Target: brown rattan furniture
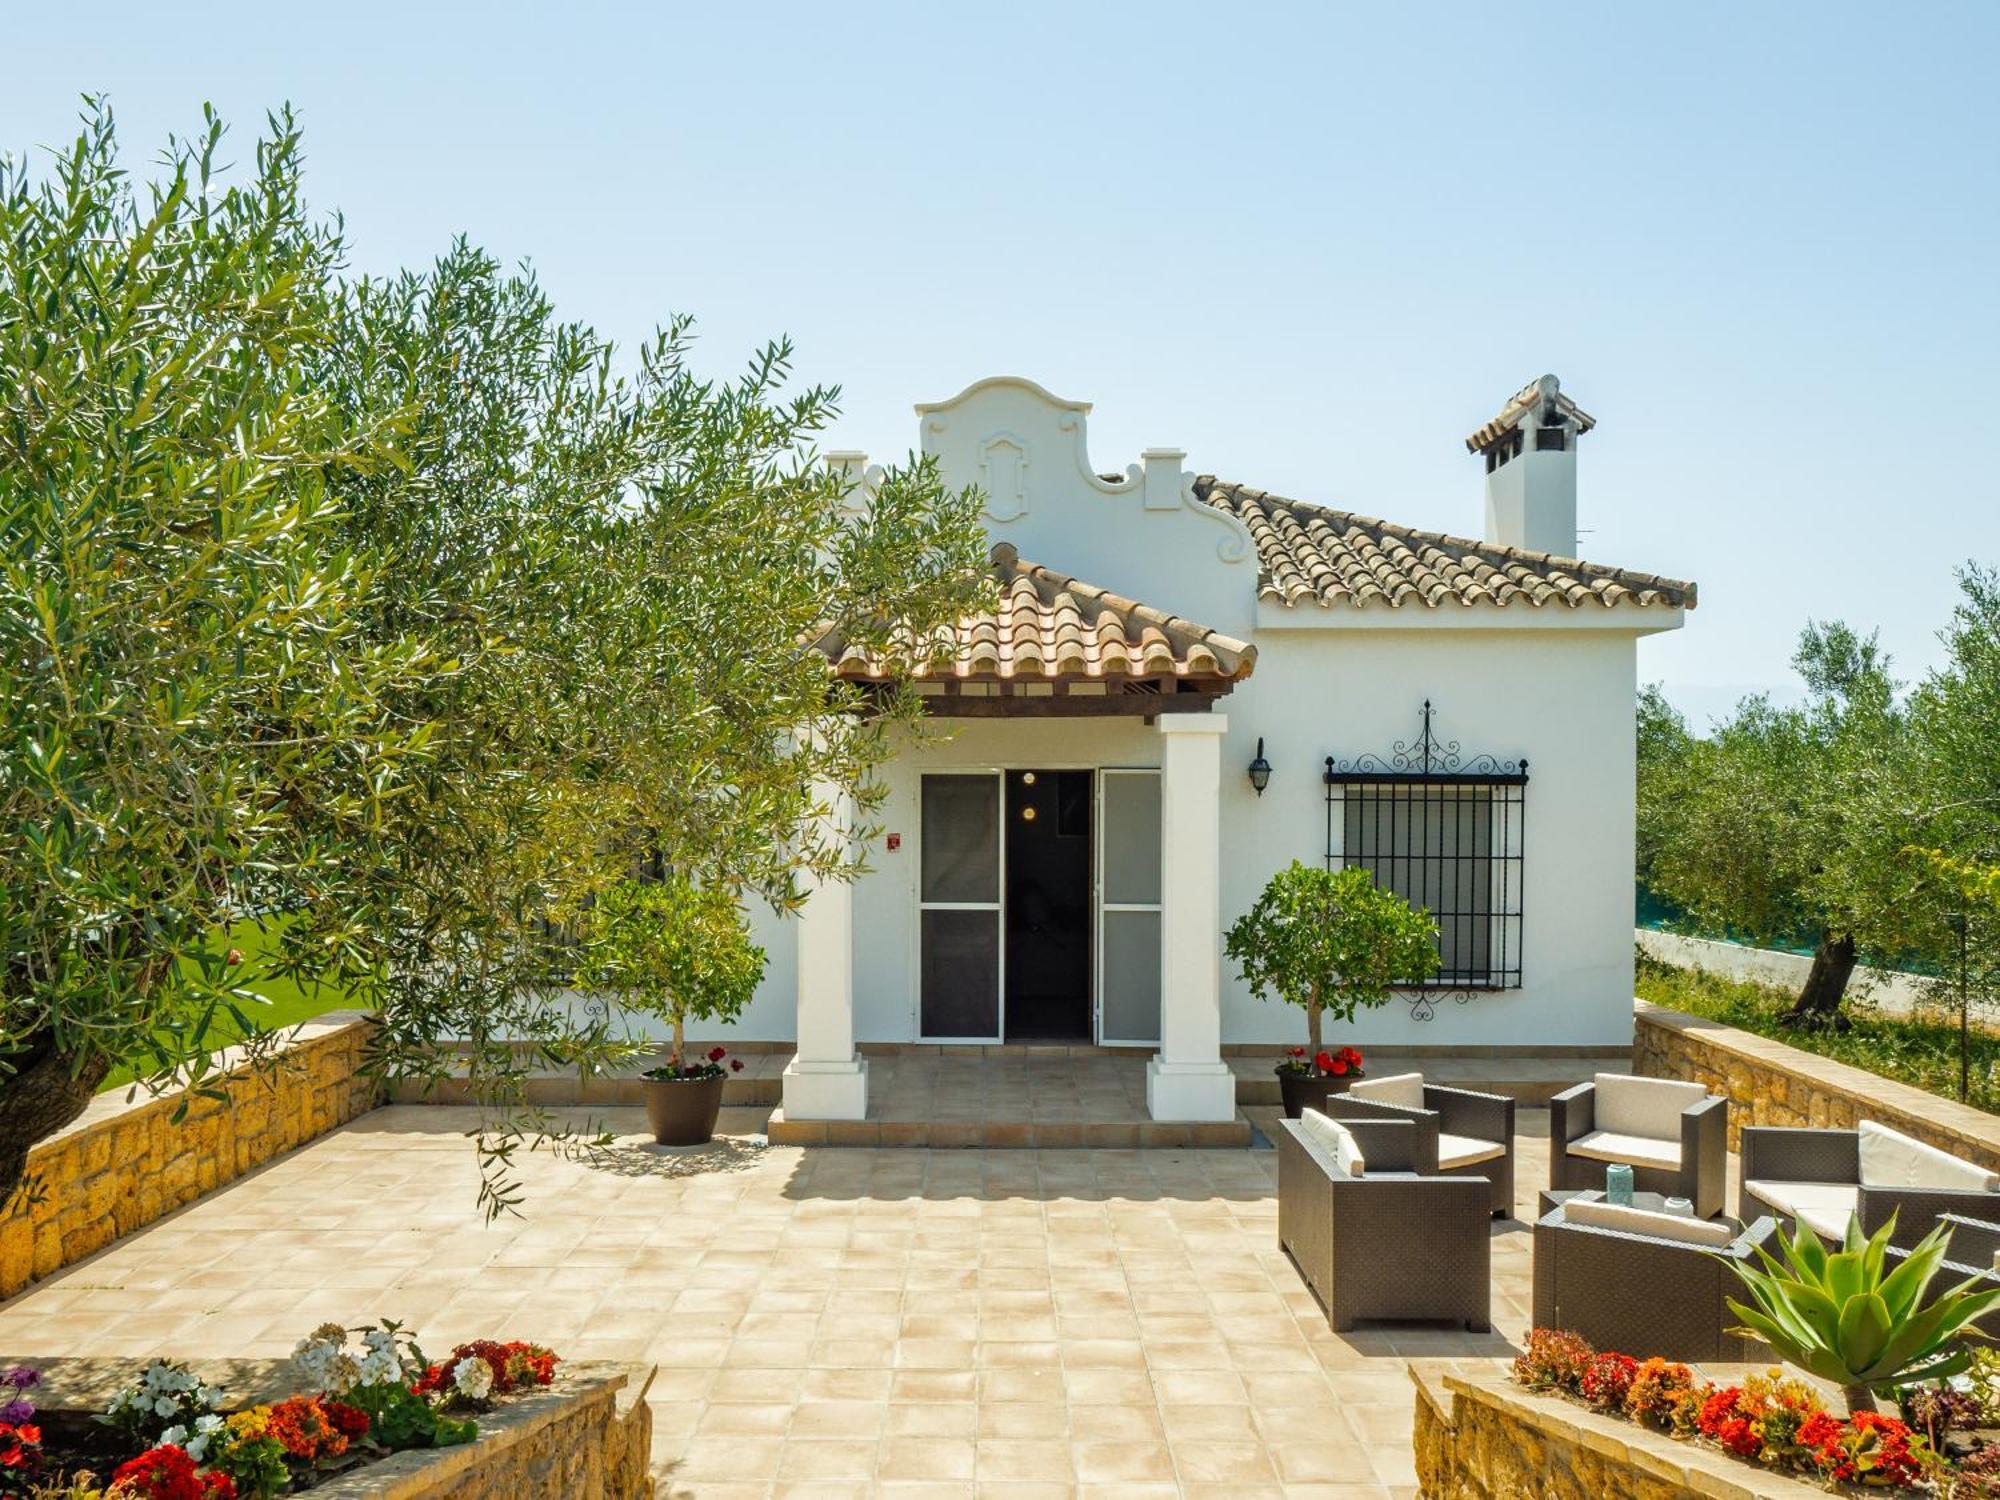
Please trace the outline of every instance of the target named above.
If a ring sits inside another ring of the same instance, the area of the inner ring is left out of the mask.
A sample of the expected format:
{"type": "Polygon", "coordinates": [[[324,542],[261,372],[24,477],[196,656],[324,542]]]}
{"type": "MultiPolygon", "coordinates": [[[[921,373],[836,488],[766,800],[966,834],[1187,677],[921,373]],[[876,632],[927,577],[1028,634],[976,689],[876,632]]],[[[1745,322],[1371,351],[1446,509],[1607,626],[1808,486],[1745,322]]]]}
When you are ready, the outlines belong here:
{"type": "MultiPolygon", "coordinates": [[[[1723,1211],[1726,1196],[1728,1099],[1709,1095],[1677,1111],[1678,1139],[1638,1140],[1600,1128],[1597,1109],[1600,1085],[1615,1090],[1621,1087],[1617,1075],[1604,1075],[1557,1094],[1550,1101],[1550,1187],[1603,1189],[1607,1164],[1617,1159],[1632,1167],[1635,1189],[1688,1198],[1699,1218],[1713,1218],[1723,1211]],[[1626,1151],[1627,1144],[1644,1149],[1626,1151]]],[[[1624,1083],[1651,1084],[1655,1079],[1628,1079],[1624,1083]]]]}
{"type": "Polygon", "coordinates": [[[1767,1357],[1765,1346],[1729,1333],[1739,1323],[1726,1306],[1726,1298],[1747,1296],[1728,1263],[1752,1261],[1754,1247],[1769,1241],[1777,1229],[1774,1220],[1761,1217],[1720,1248],[1693,1245],[1640,1233],[1568,1222],[1566,1203],[1537,1220],[1533,1234],[1533,1325],[1577,1332],[1599,1349],[1688,1361],[1748,1361],[1767,1357]]]}
{"type": "Polygon", "coordinates": [[[1399,1104],[1365,1093],[1330,1097],[1322,1108],[1333,1119],[1381,1117],[1408,1119],[1431,1137],[1439,1175],[1482,1178],[1490,1184],[1490,1212],[1495,1216],[1510,1216],[1514,1210],[1515,1173],[1514,1136],[1515,1101],[1509,1097],[1424,1083],[1419,1075],[1411,1075],[1413,1097],[1420,1091],[1422,1107],[1399,1104]]]}
{"type": "Polygon", "coordinates": [[[1359,1178],[1346,1174],[1302,1121],[1279,1121],[1279,1239],[1336,1332],[1348,1331],[1360,1320],[1451,1321],[1478,1332],[1489,1329],[1491,1300],[1489,1189],[1482,1179],[1437,1176],[1425,1133],[1405,1119],[1342,1122],[1364,1151],[1368,1170],[1359,1178]]]}
{"type": "Polygon", "coordinates": [[[1802,1220],[1828,1240],[1842,1239],[1850,1214],[1859,1214],[1864,1233],[1871,1234],[1895,1215],[1897,1224],[1890,1243],[1905,1250],[1916,1245],[1943,1215],[1961,1216],[1969,1221],[2000,1221],[2000,1193],[1943,1188],[1876,1185],[1863,1182],[1860,1134],[1858,1130],[1747,1126],[1741,1131],[1739,1165],[1739,1201],[1743,1211],[1769,1213],[1790,1226],[1802,1220]]]}

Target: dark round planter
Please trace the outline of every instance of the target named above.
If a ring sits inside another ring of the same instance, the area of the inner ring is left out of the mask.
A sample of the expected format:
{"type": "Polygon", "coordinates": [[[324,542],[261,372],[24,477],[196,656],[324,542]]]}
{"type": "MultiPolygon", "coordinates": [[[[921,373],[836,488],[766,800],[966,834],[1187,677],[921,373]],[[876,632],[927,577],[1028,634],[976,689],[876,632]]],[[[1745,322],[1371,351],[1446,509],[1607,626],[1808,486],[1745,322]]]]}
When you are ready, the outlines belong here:
{"type": "Polygon", "coordinates": [[[718,1075],[690,1080],[645,1079],[645,1104],[649,1126],[657,1144],[678,1146],[702,1144],[712,1139],[723,1096],[724,1076],[718,1075]]]}
{"type": "Polygon", "coordinates": [[[1303,1108],[1322,1109],[1329,1096],[1344,1093],[1353,1082],[1366,1076],[1361,1070],[1351,1070],[1344,1075],[1300,1074],[1278,1070],[1276,1075],[1279,1080],[1285,1118],[1299,1119],[1303,1108]]]}

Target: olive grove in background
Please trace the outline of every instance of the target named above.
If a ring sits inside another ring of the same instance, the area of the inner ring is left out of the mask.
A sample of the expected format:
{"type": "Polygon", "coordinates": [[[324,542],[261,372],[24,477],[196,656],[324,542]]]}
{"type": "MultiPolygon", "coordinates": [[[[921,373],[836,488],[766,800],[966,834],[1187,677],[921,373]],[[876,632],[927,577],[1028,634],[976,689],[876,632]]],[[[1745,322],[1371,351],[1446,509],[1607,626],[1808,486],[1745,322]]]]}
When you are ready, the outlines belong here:
{"type": "Polygon", "coordinates": [[[1838,1025],[1851,972],[1862,959],[1937,975],[1941,990],[1957,980],[1962,930],[1972,989],[1990,995],[2000,980],[2000,913],[1964,875],[2000,861],[2000,580],[1982,566],[1967,565],[1944,641],[1945,662],[1913,686],[1897,682],[1875,639],[1839,622],[1806,626],[1794,661],[1807,692],[1798,706],[1780,707],[1763,696],[1747,698],[1705,735],[1695,734],[1656,687],[1643,691],[1638,722],[1638,878],[1648,889],[1680,909],[1697,929],[1760,944],[1800,944],[1813,949],[1813,966],[1786,1019],[1805,1026],[1838,1025]]]}

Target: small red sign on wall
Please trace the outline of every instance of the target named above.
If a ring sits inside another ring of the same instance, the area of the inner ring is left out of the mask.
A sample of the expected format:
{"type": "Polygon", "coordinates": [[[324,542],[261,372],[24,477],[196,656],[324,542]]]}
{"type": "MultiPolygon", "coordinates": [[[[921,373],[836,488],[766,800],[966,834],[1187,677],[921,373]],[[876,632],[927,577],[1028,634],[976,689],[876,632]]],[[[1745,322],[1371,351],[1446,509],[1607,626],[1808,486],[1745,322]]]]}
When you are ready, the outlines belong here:
{"type": "Polygon", "coordinates": [[[891,832],[886,835],[886,846],[889,852],[900,851],[902,839],[901,833],[891,832]]]}

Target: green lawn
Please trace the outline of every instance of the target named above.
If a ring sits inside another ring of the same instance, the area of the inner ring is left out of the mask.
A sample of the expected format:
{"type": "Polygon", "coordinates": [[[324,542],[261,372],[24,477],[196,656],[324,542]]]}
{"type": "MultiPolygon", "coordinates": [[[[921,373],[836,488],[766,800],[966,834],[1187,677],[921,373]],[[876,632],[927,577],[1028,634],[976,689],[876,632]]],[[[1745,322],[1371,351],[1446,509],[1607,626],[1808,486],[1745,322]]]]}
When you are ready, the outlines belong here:
{"type": "MultiPolygon", "coordinates": [[[[242,1007],[259,1032],[280,1029],[348,1005],[346,991],[324,986],[305,989],[290,979],[263,975],[264,960],[274,942],[275,930],[262,928],[254,921],[247,920],[236,925],[229,934],[230,943],[244,954],[245,988],[269,1003],[242,1007]]],[[[241,1039],[243,1031],[226,1011],[218,1012],[211,1030],[214,1049],[225,1047],[241,1039]]],[[[132,1068],[116,1068],[100,1087],[100,1092],[128,1085],[135,1077],[132,1068]]]]}
{"type": "MultiPolygon", "coordinates": [[[[1849,1006],[1852,1029],[1836,1033],[1804,1031],[1783,1025],[1777,1018],[1795,997],[1787,991],[1664,963],[1641,952],[1638,957],[1635,989],[1639,997],[1659,1005],[1713,1019],[1956,1100],[1958,1087],[1958,1033],[1955,1019],[1907,1019],[1884,1016],[1865,1006],[1849,1006]]],[[[1970,1038],[1969,1104],[2000,1113],[2000,1039],[1975,1016],[1970,1038]]]]}

